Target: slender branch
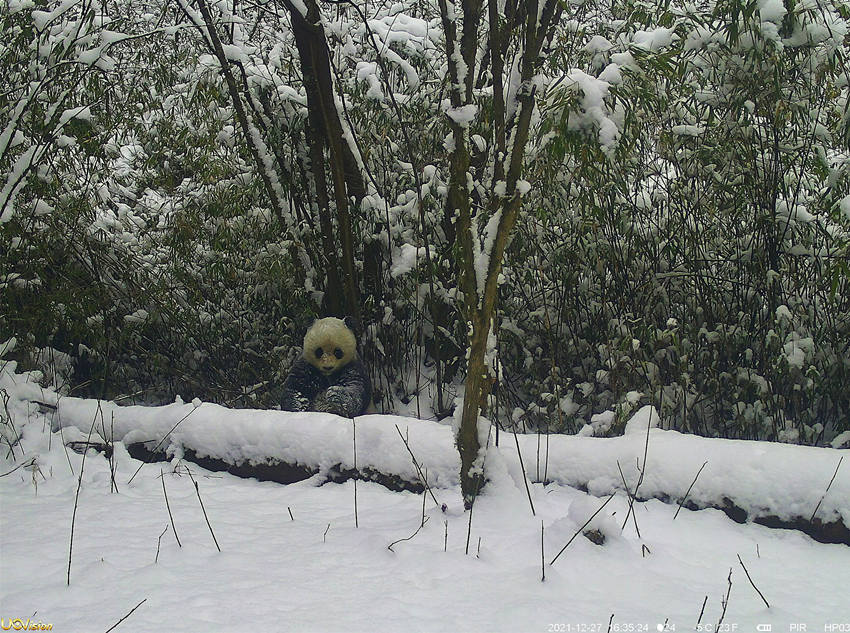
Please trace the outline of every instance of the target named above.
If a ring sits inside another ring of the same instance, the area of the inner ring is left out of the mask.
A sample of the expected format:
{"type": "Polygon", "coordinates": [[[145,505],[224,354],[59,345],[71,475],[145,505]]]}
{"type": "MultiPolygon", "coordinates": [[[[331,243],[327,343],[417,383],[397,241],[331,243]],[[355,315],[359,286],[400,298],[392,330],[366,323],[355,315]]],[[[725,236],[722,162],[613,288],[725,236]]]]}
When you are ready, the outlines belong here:
{"type": "Polygon", "coordinates": [[[820,507],[837,475],[839,469],[843,460],[843,456],[841,456],[835,470],[829,483],[824,493],[815,508],[811,516],[810,521],[811,523],[814,519],[816,514],[820,507]]]}
{"type": "Polygon", "coordinates": [[[409,445],[408,441],[401,432],[398,425],[394,425],[399,435],[408,451],[411,456],[413,464],[417,471],[419,478],[431,496],[434,503],[444,511],[445,511],[445,505],[440,503],[436,498],[416,458],[409,445]]]}
{"type": "MultiPolygon", "coordinates": [[[[356,439],[356,422],[354,418],[352,418],[353,454],[353,458],[354,470],[357,471],[357,462],[356,439]]],[[[354,505],[355,527],[359,528],[357,493],[357,479],[355,476],[353,485],[354,495],[354,505]]]]}
{"type": "MultiPolygon", "coordinates": [[[[427,497],[423,491],[422,497],[421,520],[421,524],[424,525],[426,518],[426,503],[427,497]]],[[[426,470],[425,476],[427,481],[427,468],[426,470]]]]}
{"type": "Polygon", "coordinates": [[[642,538],[640,532],[636,518],[636,514],[631,511],[635,502],[635,498],[628,485],[625,479],[619,460],[617,460],[617,464],[620,475],[628,496],[629,498],[629,511],[627,514],[626,519],[621,527],[621,532],[623,531],[628,521],[630,515],[632,517],[638,538],[642,538]]]}
{"type": "Polygon", "coordinates": [[[726,595],[722,602],[722,611],[719,620],[715,626],[714,630],[719,632],[720,626],[724,620],[729,600],[729,598],[732,586],[732,568],[730,568],[728,577],[727,579],[728,583],[726,595]]]}
{"type": "Polygon", "coordinates": [[[469,506],[468,528],[465,551],[465,555],[468,555],[469,551],[469,546],[471,535],[471,528],[474,503],[469,506]]]}
{"type": "Polygon", "coordinates": [[[544,531],[544,522],[545,521],[541,520],[541,565],[542,573],[541,582],[545,581],[545,554],[544,531]]]}
{"type": "MultiPolygon", "coordinates": [[[[88,451],[85,451],[82,456],[81,467],[76,490],[70,531],[69,552],[68,564],[66,581],[68,586],[70,586],[70,579],[75,525],[75,521],[84,470],[85,462],[88,451]]],[[[100,399],[97,402],[97,410],[94,415],[92,423],[88,433],[86,442],[89,443],[97,418],[99,412],[103,421],[103,418],[100,399]]]]}
{"type": "Polygon", "coordinates": [[[506,150],[505,114],[506,110],[505,105],[503,80],[504,64],[502,45],[502,39],[503,31],[500,26],[498,3],[492,0],[488,0],[489,38],[490,55],[492,67],[494,110],[494,149],[493,153],[494,163],[494,170],[493,179],[497,182],[504,179],[504,157],[506,150]]]}
{"type": "Polygon", "coordinates": [[[703,615],[704,615],[705,609],[707,603],[708,597],[708,595],[706,595],[702,604],[702,606],[695,629],[699,630],[703,615]]]}
{"type": "Polygon", "coordinates": [[[740,564],[744,570],[747,577],[753,587],[759,595],[765,604],[767,608],[771,608],[768,602],[762,593],[754,583],[750,575],[739,554],[737,556],[740,564]]]}
{"type": "Polygon", "coordinates": [[[675,514],[674,515],[673,520],[675,520],[687,499],[688,495],[695,484],[700,474],[704,468],[708,463],[706,460],[697,472],[696,475],[691,483],[679,505],[675,514]]]}
{"type": "Polygon", "coordinates": [[[616,493],[612,493],[608,498],[590,517],[575,533],[569,540],[566,545],[562,548],[549,564],[553,565],[554,563],[573,541],[584,529],[602,510],[614,497],[616,493]]]}
{"type": "Polygon", "coordinates": [[[409,536],[395,541],[391,543],[387,546],[387,549],[395,553],[393,549],[393,546],[401,542],[408,541],[414,538],[419,532],[425,524],[431,518],[426,516],[414,532],[414,533],[409,536]]]}
{"type": "Polygon", "coordinates": [[[534,517],[536,514],[529,488],[528,479],[524,466],[522,455],[518,441],[517,430],[516,431],[517,424],[513,424],[513,434],[515,441],[520,464],[523,475],[523,479],[532,514],[534,517]]]}
{"type": "Polygon", "coordinates": [[[196,492],[198,498],[208,527],[218,551],[221,552],[221,549],[218,543],[212,527],[209,520],[203,503],[199,491],[199,486],[197,482],[194,478],[190,470],[187,468],[187,472],[190,478],[194,485],[196,492]]]}
{"type": "Polygon", "coordinates": [[[150,462],[153,458],[156,451],[178,426],[194,412],[199,407],[194,407],[176,423],[155,446],[150,452],[149,456],[146,459],[137,469],[134,473],[132,477],[128,480],[128,484],[132,483],[133,480],[140,471],[142,467],[150,462]]]}
{"type": "Polygon", "coordinates": [[[118,493],[118,487],[115,478],[116,466],[115,462],[116,460],[114,436],[114,410],[111,414],[111,421],[109,445],[111,450],[109,460],[110,476],[111,492],[118,493]]]}
{"type": "MultiPolygon", "coordinates": [[[[647,422],[647,426],[642,466],[640,466],[640,475],[634,491],[634,496],[636,497],[639,489],[644,479],[647,462],[648,448],[651,426],[651,413],[650,418],[647,422]]],[[[627,522],[629,517],[633,512],[633,507],[631,504],[627,512],[626,521],[627,522]]]]}
{"type": "Polygon", "coordinates": [[[19,464],[11,470],[4,473],[0,474],[0,477],[4,477],[11,474],[22,467],[26,467],[34,465],[36,462],[36,458],[34,457],[26,461],[19,464]]]}
{"type": "Polygon", "coordinates": [[[109,633],[116,628],[125,620],[148,599],[146,598],[141,601],[123,617],[104,633],[109,633]]]}
{"type": "Polygon", "coordinates": [[[169,516],[171,524],[172,530],[174,534],[179,547],[182,547],[174,522],[167,494],[165,483],[164,473],[161,468],[161,481],[167,509],[169,516]]]}
{"type": "Polygon", "coordinates": [[[160,552],[161,539],[164,535],[168,529],[169,525],[166,525],[164,529],[160,535],[159,535],[157,543],[157,548],[155,558],[155,565],[158,561],[158,557],[160,552]]]}

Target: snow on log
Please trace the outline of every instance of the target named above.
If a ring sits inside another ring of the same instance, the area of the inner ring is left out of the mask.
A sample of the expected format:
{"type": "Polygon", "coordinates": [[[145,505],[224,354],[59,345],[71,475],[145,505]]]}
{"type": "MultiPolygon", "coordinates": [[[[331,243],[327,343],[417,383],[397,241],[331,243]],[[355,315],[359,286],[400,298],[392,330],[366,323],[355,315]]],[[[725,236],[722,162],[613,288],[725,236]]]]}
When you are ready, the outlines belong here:
{"type": "MultiPolygon", "coordinates": [[[[821,542],[850,544],[850,463],[836,473],[842,450],[753,441],[706,438],[651,427],[657,415],[650,406],[636,412],[623,437],[603,438],[557,435],[518,435],[518,440],[528,477],[533,482],[558,483],[583,489],[598,497],[627,489],[639,500],[657,499],[691,509],[718,508],[738,522],[753,521],[770,527],[799,529],[821,542]]],[[[120,406],[88,400],[60,398],[53,425],[74,426],[85,432],[110,428],[116,441],[123,441],[132,455],[145,461],[182,457],[212,470],[224,470],[239,476],[290,483],[321,473],[328,481],[341,481],[352,477],[378,482],[392,489],[420,492],[425,488],[411,457],[411,451],[434,489],[458,486],[459,460],[450,427],[436,422],[386,415],[366,415],[350,421],[330,414],[228,409],[214,404],[174,404],[162,407],[120,406]],[[356,469],[353,452],[355,428],[357,451],[356,469]]],[[[522,475],[513,437],[503,432],[498,450],[521,486],[522,475]]]]}
{"type": "Polygon", "coordinates": [[[418,491],[425,490],[410,455],[396,429],[397,424],[417,458],[428,465],[428,485],[436,487],[450,487],[458,483],[459,462],[449,427],[416,419],[381,415],[360,416],[354,421],[326,413],[231,409],[210,403],[196,404],[180,402],[160,407],[120,406],[102,401],[100,411],[96,401],[62,397],[57,404],[56,425],[73,426],[87,433],[95,420],[95,433],[103,428],[101,418],[116,441],[122,441],[133,456],[143,460],[181,457],[213,470],[225,470],[237,475],[290,484],[320,473],[334,482],[352,477],[377,481],[392,489],[418,491]],[[353,437],[356,428],[358,469],[354,468],[353,437]]]}

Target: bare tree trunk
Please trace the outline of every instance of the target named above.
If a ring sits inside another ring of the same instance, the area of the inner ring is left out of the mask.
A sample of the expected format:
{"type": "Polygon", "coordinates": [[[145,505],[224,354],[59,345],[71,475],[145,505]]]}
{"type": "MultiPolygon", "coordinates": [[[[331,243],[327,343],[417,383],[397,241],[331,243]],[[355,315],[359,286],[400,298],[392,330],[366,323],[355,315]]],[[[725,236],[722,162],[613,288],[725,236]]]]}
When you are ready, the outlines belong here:
{"type": "Polygon", "coordinates": [[[343,125],[336,107],[327,41],[320,19],[320,10],[315,0],[306,0],[307,16],[303,15],[290,0],[282,0],[290,15],[307,96],[311,137],[310,141],[311,169],[316,186],[324,248],[330,265],[338,269],[329,273],[329,290],[333,304],[328,305],[329,310],[340,314],[344,312],[360,322],[359,288],[354,260],[354,244],[351,213],[349,207],[351,198],[357,205],[365,195],[365,188],[357,161],[343,134],[343,125]],[[327,184],[323,171],[325,145],[328,151],[339,239],[338,249],[329,212],[329,198],[327,184]],[[337,249],[342,257],[337,260],[337,249]]]}
{"type": "Polygon", "coordinates": [[[314,110],[310,108],[308,116],[308,127],[305,134],[309,150],[310,163],[309,172],[312,176],[321,232],[323,253],[327,266],[326,271],[327,279],[323,306],[329,313],[341,316],[345,310],[343,288],[339,272],[339,263],[338,250],[335,243],[333,223],[330,208],[327,184],[324,166],[324,143],[321,131],[316,129],[314,121],[314,110]]]}
{"type": "MultiPolygon", "coordinates": [[[[458,285],[464,294],[464,316],[471,331],[469,355],[461,424],[456,439],[461,461],[461,486],[466,508],[470,507],[481,485],[481,473],[474,468],[480,449],[477,424],[481,398],[486,337],[481,342],[477,311],[478,299],[476,273],[474,267],[474,251],[471,232],[471,203],[467,186],[470,164],[467,129],[450,116],[449,120],[453,141],[453,148],[450,154],[450,178],[445,217],[457,228],[453,232],[456,243],[458,285]]],[[[471,103],[481,6],[480,0],[463,0],[463,30],[460,43],[457,38],[457,19],[450,15],[446,0],[438,0],[445,37],[449,73],[451,107],[457,110],[471,103]]]]}

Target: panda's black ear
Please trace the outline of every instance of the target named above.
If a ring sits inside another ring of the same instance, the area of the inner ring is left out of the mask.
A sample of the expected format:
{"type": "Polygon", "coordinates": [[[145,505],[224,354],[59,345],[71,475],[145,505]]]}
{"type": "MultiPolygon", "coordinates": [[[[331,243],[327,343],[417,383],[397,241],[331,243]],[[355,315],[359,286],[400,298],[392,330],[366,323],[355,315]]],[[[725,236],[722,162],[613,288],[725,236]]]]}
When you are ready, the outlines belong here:
{"type": "Polygon", "coordinates": [[[356,324],[354,318],[350,316],[347,316],[343,318],[343,322],[347,328],[353,331],[355,331],[356,324]]]}

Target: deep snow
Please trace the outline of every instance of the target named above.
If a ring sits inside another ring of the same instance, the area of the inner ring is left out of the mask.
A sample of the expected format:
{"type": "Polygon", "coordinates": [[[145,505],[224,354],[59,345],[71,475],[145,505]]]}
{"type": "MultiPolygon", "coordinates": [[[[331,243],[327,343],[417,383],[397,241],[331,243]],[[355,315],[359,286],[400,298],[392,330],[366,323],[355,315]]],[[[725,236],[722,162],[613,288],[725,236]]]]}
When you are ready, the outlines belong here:
{"type": "MultiPolygon", "coordinates": [[[[561,484],[530,486],[537,516],[533,516],[510,451],[491,451],[486,460],[490,483],[474,507],[469,552],[465,554],[469,513],[464,513],[457,484],[448,480],[433,491],[447,512],[425,498],[426,523],[413,539],[386,546],[415,532],[420,525],[424,495],[391,492],[377,485],[361,482],[356,485],[359,528],[354,525],[354,483],[317,485],[320,477],[285,486],[208,472],[186,461],[145,465],[131,484],[126,483],[140,464],[117,442],[115,453],[118,493],[110,493],[109,461],[91,449],[86,457],[76,518],[70,587],[66,585],[71,517],[83,456],[64,449],[59,432],[50,433],[50,421],[20,397],[25,377],[4,373],[1,386],[10,393],[9,414],[22,441],[0,459],[0,556],[0,616],[53,624],[53,631],[105,631],[145,599],[116,631],[606,631],[613,613],[612,631],[631,631],[694,630],[707,595],[701,630],[712,631],[720,618],[730,571],[732,584],[722,630],[754,631],[758,625],[772,624],[773,631],[822,630],[833,624],[849,628],[850,547],[820,544],[798,532],[734,523],[718,510],[682,511],[674,522],[675,507],[655,500],[635,505],[640,538],[632,522],[621,532],[628,505],[626,496],[618,493],[600,515],[597,527],[609,536],[602,547],[579,535],[552,566],[548,563],[604,500],[561,484]],[[157,562],[157,539],[170,522],[162,490],[161,468],[181,548],[169,527],[162,537],[157,562]],[[191,470],[222,552],[216,550],[186,468],[191,470]],[[767,608],[747,579],[738,556],[771,606],[767,608]],[[546,581],[541,582],[541,523],[544,529],[546,581]]],[[[809,473],[808,449],[760,443],[752,458],[785,462],[785,478],[810,482],[809,501],[816,504],[836,464],[823,459],[823,472],[809,473]]],[[[676,446],[664,446],[664,431],[652,431],[648,470],[677,461],[676,446]]],[[[570,450],[607,460],[606,441],[577,437],[570,450]]],[[[334,446],[333,428],[344,428],[345,421],[292,415],[293,424],[317,424],[334,446]]],[[[370,436],[358,420],[358,459],[371,453],[370,436]]],[[[766,497],[777,493],[773,482],[751,472],[740,483],[762,484],[766,497]]],[[[825,500],[847,487],[846,471],[841,471],[825,500]]],[[[64,441],[86,439],[82,430],[64,428],[64,441]]],[[[550,448],[550,469],[566,466],[550,448]]],[[[742,458],[731,442],[728,464],[742,458]]],[[[843,512],[848,498],[839,496],[832,506],[843,512]]],[[[687,462],[699,468],[703,457],[689,454],[687,462]]],[[[424,443],[422,462],[436,457],[424,443]]],[[[418,425],[409,420],[412,441],[418,425]]],[[[160,423],[174,424],[160,411],[160,423]]],[[[187,421],[211,405],[202,405],[187,421]]],[[[273,427],[259,436],[265,442],[273,427]]],[[[252,419],[262,414],[239,412],[252,419]]]]}

